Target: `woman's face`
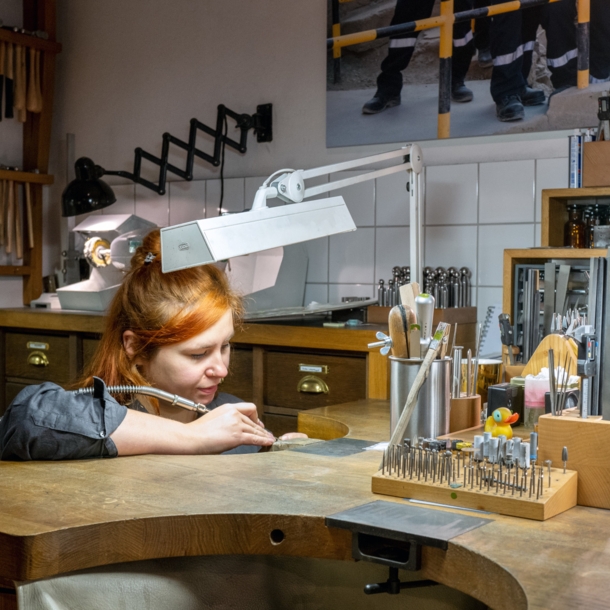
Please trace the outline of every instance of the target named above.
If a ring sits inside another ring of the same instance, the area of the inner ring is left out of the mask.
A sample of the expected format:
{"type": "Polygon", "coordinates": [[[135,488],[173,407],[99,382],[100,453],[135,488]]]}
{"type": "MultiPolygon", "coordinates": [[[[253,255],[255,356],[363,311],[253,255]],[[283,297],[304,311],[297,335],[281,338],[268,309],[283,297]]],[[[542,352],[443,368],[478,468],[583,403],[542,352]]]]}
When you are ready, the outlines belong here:
{"type": "Polygon", "coordinates": [[[230,340],[234,333],[232,312],[228,310],[219,321],[207,330],[184,342],[160,348],[150,360],[139,363],[142,372],[151,385],[201,404],[209,404],[213,399],[221,381],[227,375],[230,357],[230,340]]]}

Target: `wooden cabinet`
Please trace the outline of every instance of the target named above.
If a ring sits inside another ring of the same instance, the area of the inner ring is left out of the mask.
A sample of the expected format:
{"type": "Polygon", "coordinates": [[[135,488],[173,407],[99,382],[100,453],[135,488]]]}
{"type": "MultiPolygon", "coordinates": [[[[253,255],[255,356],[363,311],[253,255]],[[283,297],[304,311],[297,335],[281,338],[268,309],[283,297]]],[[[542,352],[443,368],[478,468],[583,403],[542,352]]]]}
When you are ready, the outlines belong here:
{"type": "MultiPolygon", "coordinates": [[[[320,326],[248,323],[237,330],[232,342],[232,352],[229,374],[220,389],[257,405],[259,415],[276,435],[297,429],[297,415],[300,410],[369,398],[387,399],[389,384],[388,360],[376,350],[368,351],[367,344],[376,340],[375,333],[379,330],[387,331],[387,327],[373,325],[351,329],[324,328],[320,326]]],[[[18,392],[29,384],[49,380],[64,386],[73,382],[93,356],[104,328],[104,317],[100,314],[48,310],[41,311],[24,308],[0,310],[0,415],[18,392]]]]}

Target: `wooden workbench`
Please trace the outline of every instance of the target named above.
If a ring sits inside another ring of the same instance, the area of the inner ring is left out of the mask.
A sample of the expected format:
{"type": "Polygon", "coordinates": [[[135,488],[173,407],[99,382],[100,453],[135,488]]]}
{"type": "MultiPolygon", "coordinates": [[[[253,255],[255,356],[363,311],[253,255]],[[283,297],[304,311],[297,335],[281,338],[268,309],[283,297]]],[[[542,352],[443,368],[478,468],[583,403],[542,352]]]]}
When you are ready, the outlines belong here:
{"type": "MultiPolygon", "coordinates": [[[[404,502],[400,500],[371,494],[371,476],[378,468],[380,453],[365,451],[351,456],[335,457],[291,451],[240,456],[148,456],[56,463],[0,463],[0,586],[11,587],[13,582],[47,577],[89,567],[150,558],[224,554],[280,555],[351,560],[351,540],[349,532],[325,527],[324,516],[377,499],[404,502]],[[285,534],[282,543],[272,543],[269,533],[279,529],[285,534]]],[[[467,593],[494,608],[512,610],[524,608],[607,608],[610,597],[610,548],[607,542],[610,531],[610,511],[578,507],[544,522],[489,515],[493,522],[450,540],[448,551],[427,547],[423,549],[421,575],[467,593]]],[[[374,441],[387,440],[388,404],[382,401],[365,401],[299,414],[304,429],[313,434],[317,417],[322,437],[334,419],[348,436],[374,441]]]]}

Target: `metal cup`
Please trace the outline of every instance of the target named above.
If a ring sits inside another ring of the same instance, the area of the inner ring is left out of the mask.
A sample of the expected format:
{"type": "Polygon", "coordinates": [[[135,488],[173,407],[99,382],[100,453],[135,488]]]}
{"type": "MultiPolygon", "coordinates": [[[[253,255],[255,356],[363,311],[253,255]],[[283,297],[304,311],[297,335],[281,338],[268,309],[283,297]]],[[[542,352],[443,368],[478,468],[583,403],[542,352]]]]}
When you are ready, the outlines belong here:
{"type": "MultiPolygon", "coordinates": [[[[417,403],[407,427],[405,438],[423,437],[432,438],[449,433],[450,415],[450,392],[451,358],[433,361],[427,378],[420,389],[417,403]]],[[[393,433],[405,405],[409,392],[422,363],[421,360],[404,359],[390,356],[390,435],[393,433]]]]}

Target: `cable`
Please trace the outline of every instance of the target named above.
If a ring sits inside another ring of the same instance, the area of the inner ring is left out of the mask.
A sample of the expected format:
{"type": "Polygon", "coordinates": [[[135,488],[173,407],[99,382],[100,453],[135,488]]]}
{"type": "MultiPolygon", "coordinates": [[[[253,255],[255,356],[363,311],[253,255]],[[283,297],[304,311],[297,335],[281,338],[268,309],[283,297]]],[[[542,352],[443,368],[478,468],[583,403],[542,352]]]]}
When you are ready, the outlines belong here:
{"type": "Polygon", "coordinates": [[[228,133],[228,123],[226,115],[224,117],[224,131],[222,143],[221,158],[220,174],[221,188],[219,211],[218,216],[222,215],[223,202],[224,198],[224,176],[225,154],[226,140],[228,133]]]}

